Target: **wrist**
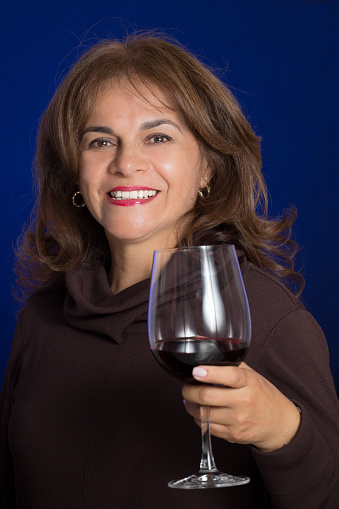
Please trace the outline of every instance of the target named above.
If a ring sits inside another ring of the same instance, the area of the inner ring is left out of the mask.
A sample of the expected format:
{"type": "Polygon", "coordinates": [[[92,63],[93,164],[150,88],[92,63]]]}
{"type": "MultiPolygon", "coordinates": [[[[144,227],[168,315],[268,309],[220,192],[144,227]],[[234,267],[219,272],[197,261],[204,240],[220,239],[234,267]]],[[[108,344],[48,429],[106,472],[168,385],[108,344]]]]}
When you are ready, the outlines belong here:
{"type": "Polygon", "coordinates": [[[290,444],[298,432],[301,422],[302,413],[300,407],[296,405],[291,402],[291,410],[286,417],[284,426],[278,436],[275,435],[270,441],[264,444],[260,445],[256,445],[256,448],[265,453],[273,452],[277,451],[290,444]]]}
{"type": "Polygon", "coordinates": [[[299,414],[299,423],[297,429],[291,438],[286,442],[285,442],[283,446],[285,446],[289,444],[293,439],[297,433],[300,427],[302,414],[301,408],[299,406],[295,405],[295,408],[298,410],[299,414]]]}

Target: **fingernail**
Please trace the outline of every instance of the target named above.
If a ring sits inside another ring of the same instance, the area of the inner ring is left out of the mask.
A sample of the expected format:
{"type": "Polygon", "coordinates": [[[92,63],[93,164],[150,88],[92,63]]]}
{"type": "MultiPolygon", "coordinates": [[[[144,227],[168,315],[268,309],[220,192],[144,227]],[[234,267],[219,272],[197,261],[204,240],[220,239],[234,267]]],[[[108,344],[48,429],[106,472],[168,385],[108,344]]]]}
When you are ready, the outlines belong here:
{"type": "Polygon", "coordinates": [[[207,370],[203,368],[199,367],[195,367],[192,372],[193,376],[196,378],[202,378],[206,377],[207,373],[207,370]]]}

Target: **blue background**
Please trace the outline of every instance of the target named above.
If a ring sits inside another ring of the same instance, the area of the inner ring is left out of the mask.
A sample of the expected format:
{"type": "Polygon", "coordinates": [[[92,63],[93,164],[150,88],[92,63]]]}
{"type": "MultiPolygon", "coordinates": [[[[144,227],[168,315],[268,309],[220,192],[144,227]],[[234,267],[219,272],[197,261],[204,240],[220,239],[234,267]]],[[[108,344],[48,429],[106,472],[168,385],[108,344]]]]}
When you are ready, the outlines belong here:
{"type": "Polygon", "coordinates": [[[28,219],[33,202],[31,190],[31,170],[38,122],[64,72],[74,60],[79,46],[106,36],[120,37],[136,29],[163,29],[191,49],[208,64],[217,68],[234,92],[256,132],[262,136],[263,168],[271,196],[271,215],[277,215],[291,204],[296,204],[299,213],[295,228],[295,236],[301,247],[298,265],[306,279],[303,301],[319,322],[326,334],[330,348],[332,373],[339,388],[339,353],[337,328],[338,305],[337,290],[339,281],[337,268],[338,246],[338,152],[339,129],[338,72],[339,12],[337,0],[230,0],[205,2],[178,0],[169,2],[128,0],[104,2],[60,0],[56,2],[19,1],[2,5],[0,14],[1,62],[1,159],[0,170],[1,186],[0,215],[2,238],[0,249],[0,315],[2,326],[0,346],[0,382],[4,373],[14,329],[16,305],[11,297],[11,288],[14,284],[13,265],[13,246],[24,222],[28,219]]]}

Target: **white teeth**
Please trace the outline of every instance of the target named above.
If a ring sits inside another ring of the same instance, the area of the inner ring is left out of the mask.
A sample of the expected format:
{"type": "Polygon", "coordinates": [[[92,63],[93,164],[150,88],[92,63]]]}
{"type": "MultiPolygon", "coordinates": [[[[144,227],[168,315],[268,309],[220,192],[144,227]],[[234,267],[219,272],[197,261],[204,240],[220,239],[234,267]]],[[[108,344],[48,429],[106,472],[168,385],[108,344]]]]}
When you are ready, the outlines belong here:
{"type": "Polygon", "coordinates": [[[113,191],[109,193],[108,193],[110,197],[117,200],[126,199],[146,199],[155,195],[158,192],[155,190],[134,190],[132,191],[113,191]]]}

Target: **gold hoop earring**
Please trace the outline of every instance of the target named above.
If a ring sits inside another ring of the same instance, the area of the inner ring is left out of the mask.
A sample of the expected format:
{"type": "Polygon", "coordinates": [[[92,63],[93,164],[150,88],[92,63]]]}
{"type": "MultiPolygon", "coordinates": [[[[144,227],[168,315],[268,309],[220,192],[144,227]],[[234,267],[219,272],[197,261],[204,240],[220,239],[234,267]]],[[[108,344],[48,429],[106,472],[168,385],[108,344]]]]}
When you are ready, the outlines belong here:
{"type": "Polygon", "coordinates": [[[207,180],[205,180],[205,185],[204,187],[199,189],[198,191],[198,195],[202,198],[208,198],[210,194],[211,190],[211,188],[207,180]]]}
{"type": "Polygon", "coordinates": [[[72,198],[72,202],[75,207],[80,208],[84,207],[85,206],[85,202],[82,195],[80,191],[76,191],[73,195],[72,198]]]}

